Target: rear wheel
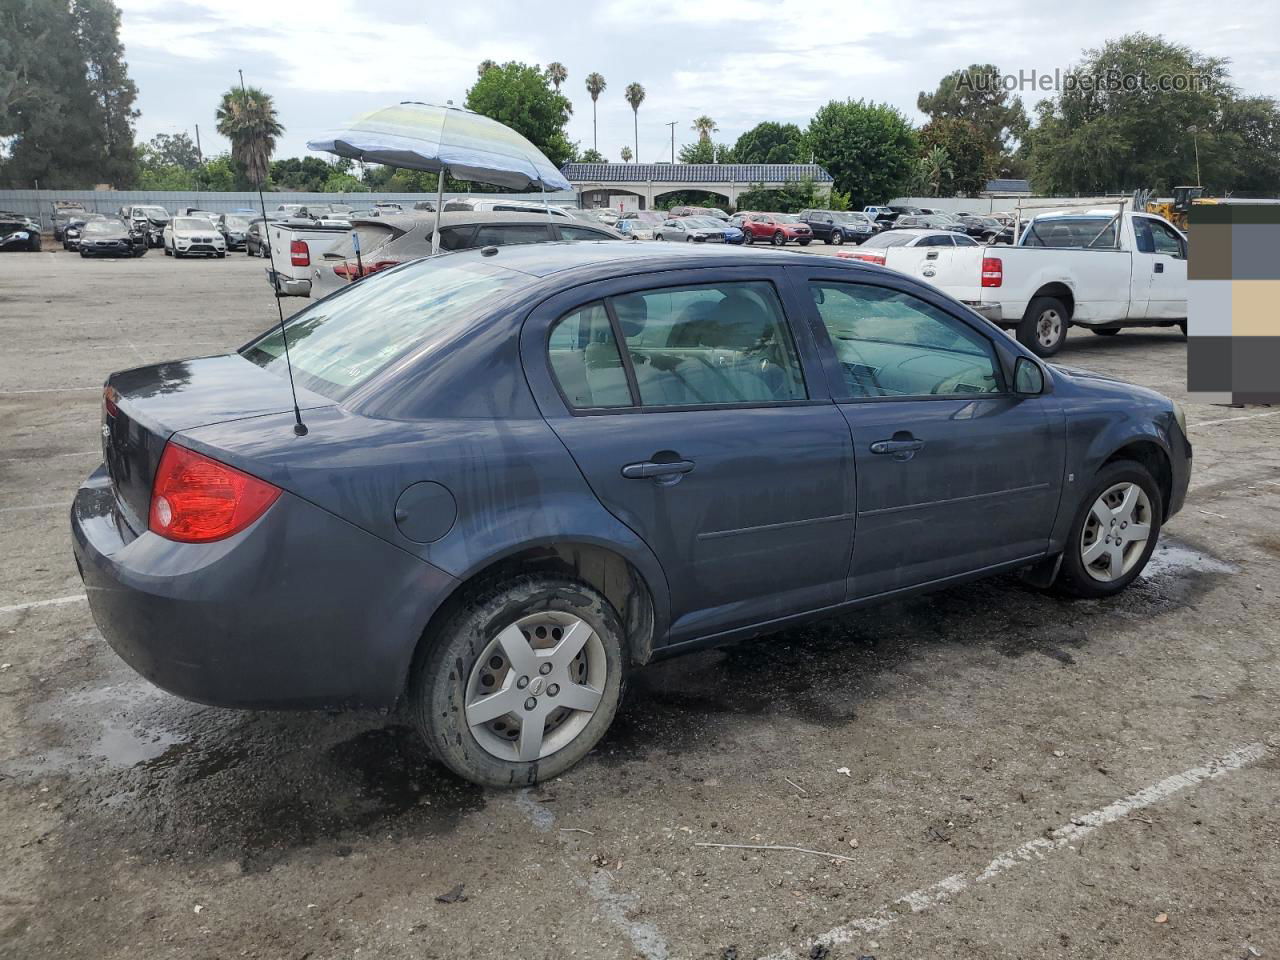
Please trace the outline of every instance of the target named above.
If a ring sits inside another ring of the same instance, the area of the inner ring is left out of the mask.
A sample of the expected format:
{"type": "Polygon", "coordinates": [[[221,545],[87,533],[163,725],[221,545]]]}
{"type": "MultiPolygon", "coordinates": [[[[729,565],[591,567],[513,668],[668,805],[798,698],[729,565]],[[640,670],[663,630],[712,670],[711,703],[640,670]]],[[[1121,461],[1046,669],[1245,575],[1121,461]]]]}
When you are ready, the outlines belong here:
{"type": "Polygon", "coordinates": [[[1120,328],[1090,328],[1092,333],[1099,336],[1113,336],[1121,333],[1120,328]]]}
{"type": "Polygon", "coordinates": [[[496,586],[461,604],[418,658],[411,680],[408,704],[418,729],[440,760],[465,779],[487,786],[516,786],[535,783],[559,775],[584,757],[607,731],[621,699],[625,669],[624,634],[619,617],[605,598],[589,586],[571,580],[527,575],[496,586]]]}
{"type": "Polygon", "coordinates": [[[1106,597],[1120,592],[1141,573],[1155,547],[1160,532],[1163,506],[1158,485],[1146,467],[1134,461],[1118,461],[1102,467],[1082,501],[1069,533],[1058,580],[1059,589],[1081,597],[1106,597]]]}
{"type": "Polygon", "coordinates": [[[1017,328],[1017,340],[1041,357],[1051,357],[1059,351],[1066,339],[1070,316],[1064,304],[1055,297],[1038,297],[1033,299],[1017,328]]]}

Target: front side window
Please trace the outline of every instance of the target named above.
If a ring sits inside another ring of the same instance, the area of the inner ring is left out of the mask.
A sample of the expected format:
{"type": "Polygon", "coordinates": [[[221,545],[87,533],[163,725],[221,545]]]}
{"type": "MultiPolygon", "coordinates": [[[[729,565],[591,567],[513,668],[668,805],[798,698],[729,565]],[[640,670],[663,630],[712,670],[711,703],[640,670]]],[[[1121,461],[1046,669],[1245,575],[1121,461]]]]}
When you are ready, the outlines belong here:
{"type": "Polygon", "coordinates": [[[1155,253],[1178,258],[1185,257],[1182,239],[1176,231],[1160,220],[1148,220],[1155,253]]]}
{"type": "Polygon", "coordinates": [[[988,340],[954,317],[913,296],[878,286],[817,280],[810,285],[813,299],[837,355],[849,397],[905,397],[997,393],[1001,390],[993,347],[988,340]]]}

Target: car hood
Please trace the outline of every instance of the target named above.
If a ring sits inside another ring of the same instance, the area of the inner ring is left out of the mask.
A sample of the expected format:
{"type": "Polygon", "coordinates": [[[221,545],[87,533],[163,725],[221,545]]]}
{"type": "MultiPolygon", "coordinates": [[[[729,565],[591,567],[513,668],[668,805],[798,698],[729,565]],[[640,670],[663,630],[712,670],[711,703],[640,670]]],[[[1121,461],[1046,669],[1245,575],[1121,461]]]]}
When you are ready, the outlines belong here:
{"type": "Polygon", "coordinates": [[[1048,364],[1055,376],[1066,379],[1071,387],[1083,393],[1127,396],[1131,398],[1138,397],[1158,403],[1161,407],[1172,408],[1173,400],[1158,391],[1144,387],[1116,377],[1085,369],[1055,364],[1048,364]]]}

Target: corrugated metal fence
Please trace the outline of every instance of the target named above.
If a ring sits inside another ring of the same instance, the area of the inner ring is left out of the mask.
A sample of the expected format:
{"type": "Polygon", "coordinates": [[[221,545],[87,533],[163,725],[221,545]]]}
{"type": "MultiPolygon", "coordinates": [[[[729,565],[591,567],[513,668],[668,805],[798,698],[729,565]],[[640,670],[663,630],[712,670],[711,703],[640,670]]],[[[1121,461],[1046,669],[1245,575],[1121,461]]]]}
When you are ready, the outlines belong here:
{"type": "MultiPolygon", "coordinates": [[[[122,206],[136,204],[161,205],[171,212],[183,207],[193,207],[216,213],[259,209],[257,192],[170,191],[116,191],[0,190],[0,210],[16,212],[39,220],[46,229],[50,229],[53,201],[78,201],[89,211],[112,215],[122,206]]],[[[408,210],[417,201],[435,199],[435,194],[271,192],[264,194],[268,211],[274,210],[278,205],[292,203],[309,204],[347,203],[355,207],[371,206],[375,201],[398,201],[408,210]]],[[[547,193],[546,200],[558,205],[577,206],[577,195],[571,191],[547,193]]],[[[543,202],[542,193],[501,194],[504,198],[543,202]]],[[[445,193],[447,199],[475,194],[445,193]]]]}

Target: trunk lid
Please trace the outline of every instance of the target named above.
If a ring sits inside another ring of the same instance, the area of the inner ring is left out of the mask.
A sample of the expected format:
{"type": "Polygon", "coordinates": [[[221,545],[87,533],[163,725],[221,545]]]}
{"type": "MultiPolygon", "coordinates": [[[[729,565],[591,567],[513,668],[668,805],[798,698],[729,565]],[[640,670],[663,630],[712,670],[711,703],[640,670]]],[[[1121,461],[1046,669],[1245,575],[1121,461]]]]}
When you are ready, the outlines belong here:
{"type": "MultiPolygon", "coordinates": [[[[173,433],[200,426],[291,411],[293,406],[288,382],[235,354],[164,363],[113,373],[105,383],[101,432],[104,458],[121,515],[136,534],[146,530],[154,473],[166,444],[173,433]]],[[[333,404],[332,400],[298,387],[298,403],[304,410],[333,404]]]]}

